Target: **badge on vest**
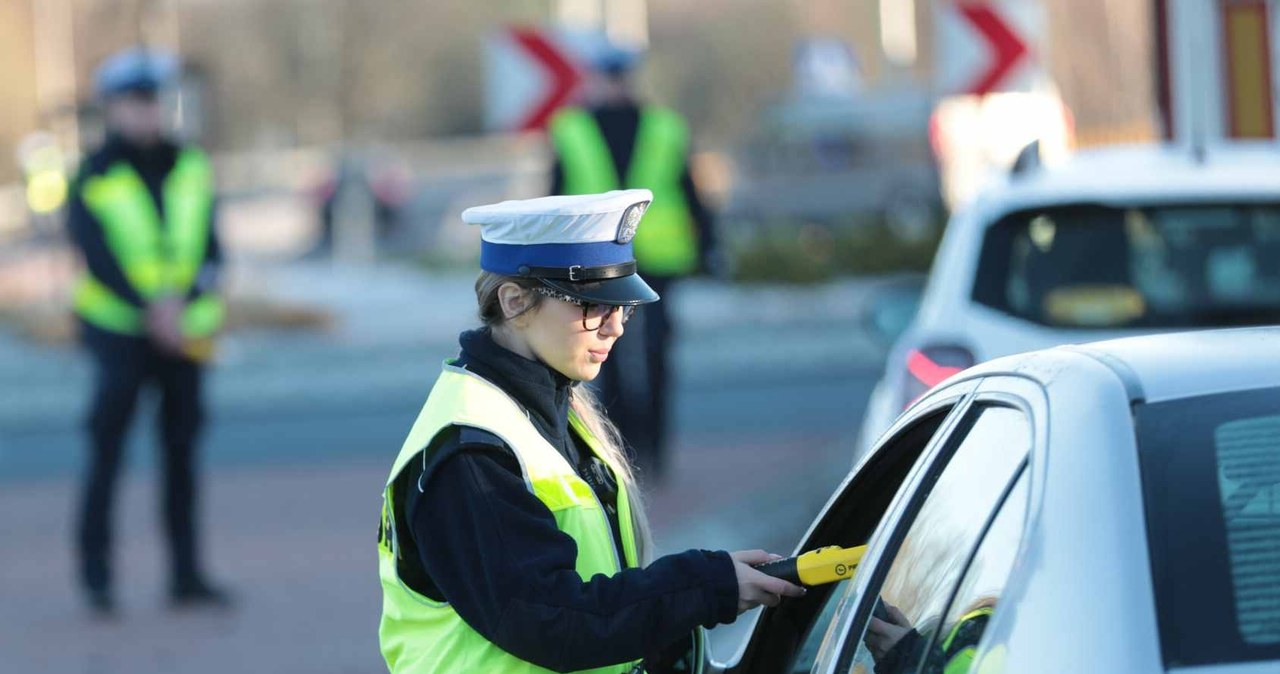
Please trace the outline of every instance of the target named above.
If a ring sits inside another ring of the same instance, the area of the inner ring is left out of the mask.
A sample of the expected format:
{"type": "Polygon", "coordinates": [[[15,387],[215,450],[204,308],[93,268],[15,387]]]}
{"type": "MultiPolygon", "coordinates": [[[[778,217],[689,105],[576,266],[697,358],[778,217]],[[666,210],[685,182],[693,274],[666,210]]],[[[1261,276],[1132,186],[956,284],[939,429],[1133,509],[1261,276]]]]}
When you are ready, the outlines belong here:
{"type": "Polygon", "coordinates": [[[637,231],[638,225],[647,208],[651,202],[645,201],[633,205],[627,208],[622,217],[620,223],[616,242],[620,244],[625,244],[631,241],[634,237],[637,231]]]}

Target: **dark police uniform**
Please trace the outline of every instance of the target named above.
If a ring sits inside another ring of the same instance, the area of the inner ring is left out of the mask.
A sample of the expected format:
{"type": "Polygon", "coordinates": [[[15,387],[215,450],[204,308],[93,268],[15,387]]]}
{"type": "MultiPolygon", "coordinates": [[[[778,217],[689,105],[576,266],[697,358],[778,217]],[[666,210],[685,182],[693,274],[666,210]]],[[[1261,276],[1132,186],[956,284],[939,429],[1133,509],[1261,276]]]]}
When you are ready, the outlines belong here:
{"type": "MultiPolygon", "coordinates": [[[[174,594],[201,589],[204,585],[198,563],[198,540],[195,517],[196,491],[196,445],[204,418],[202,398],[203,365],[196,360],[161,352],[144,336],[117,333],[80,318],[81,336],[97,370],[88,426],[91,442],[91,458],[84,489],[79,530],[82,581],[92,593],[109,592],[111,581],[110,555],[113,505],[126,435],[142,390],[151,383],[160,389],[159,429],[163,453],[163,512],[170,550],[174,594]]],[[[116,138],[86,160],[69,205],[68,224],[73,241],[82,254],[88,273],[113,293],[141,308],[146,303],[129,281],[107,242],[101,223],[85,206],[82,190],[85,181],[124,161],[140,175],[158,210],[163,214],[162,183],[174,166],[180,148],[167,143],[146,150],[135,148],[116,138]]],[[[216,282],[222,254],[215,228],[209,225],[205,265],[187,294],[189,299],[208,293],[216,282]]]]}
{"type": "MultiPolygon", "coordinates": [[[[76,289],[75,304],[83,342],[95,365],[95,383],[88,421],[90,458],[79,515],[78,540],[81,579],[93,609],[109,613],[114,607],[111,591],[112,515],[125,440],[141,391],[152,384],[160,391],[159,429],[164,475],[162,506],[171,559],[171,597],[176,604],[226,602],[227,596],[207,583],[200,569],[196,508],[196,447],[204,416],[202,389],[204,354],[225,313],[215,288],[223,254],[213,224],[213,178],[207,157],[200,150],[163,141],[142,148],[114,135],[84,161],[73,186],[66,224],[86,267],[76,289]],[[147,313],[150,302],[175,296],[184,301],[178,320],[185,341],[182,354],[162,350],[148,338],[147,313]]],[[[104,98],[133,95],[151,97],[172,74],[176,62],[136,48],[113,56],[98,70],[98,92],[104,98]]]]}
{"type": "MultiPolygon", "coordinates": [[[[459,358],[447,361],[394,464],[385,487],[379,539],[379,573],[384,595],[379,645],[394,674],[432,674],[457,671],[494,671],[535,674],[551,671],[614,674],[677,671],[702,659],[698,629],[735,620],[739,592],[734,562],[727,552],[693,550],[660,558],[645,567],[639,553],[640,535],[635,529],[629,485],[615,477],[621,469],[572,407],[574,382],[547,364],[525,358],[495,343],[490,327],[461,334],[459,358]]],[[[636,274],[631,239],[653,196],[648,190],[631,190],[579,197],[552,197],[467,209],[463,220],[482,225],[481,267],[490,273],[529,279],[561,301],[623,307],[655,302],[659,296],[636,274]]]]}
{"type": "MultiPolygon", "coordinates": [[[[555,142],[581,118],[588,114],[607,148],[607,156],[617,180],[629,184],[612,186],[584,185],[578,176],[604,173],[594,168],[565,169],[578,163],[568,153],[592,155],[595,150],[580,143],[553,142],[557,154],[551,172],[550,194],[572,194],[621,187],[641,187],[655,189],[655,207],[676,195],[683,203],[674,206],[685,212],[694,234],[689,244],[696,259],[696,266],[650,262],[651,258],[662,257],[669,252],[654,245],[654,253],[637,252],[640,272],[659,295],[668,297],[675,282],[695,270],[710,270],[709,259],[717,247],[711,215],[701,200],[687,166],[687,140],[667,141],[659,136],[654,143],[676,145],[673,159],[679,163],[673,192],[665,194],[643,176],[636,176],[637,144],[645,116],[674,118],[673,112],[630,101],[583,110],[567,109],[552,120],[551,135],[555,142]]],[[[667,301],[644,307],[638,318],[638,331],[620,344],[613,357],[606,361],[601,375],[601,398],[625,439],[633,447],[643,472],[658,478],[664,469],[668,433],[669,355],[673,329],[667,301]]],[[[679,241],[666,241],[666,247],[679,246],[679,241]]]]}
{"type": "MultiPolygon", "coordinates": [[[[649,674],[671,670],[690,649],[689,629],[699,625],[709,628],[736,619],[738,590],[732,563],[726,552],[689,551],[660,559],[640,574],[584,583],[555,572],[573,566],[577,550],[573,540],[558,530],[554,516],[527,490],[516,455],[499,438],[479,430],[460,428],[438,439],[425,466],[416,461],[400,478],[406,496],[402,521],[407,524],[405,582],[427,597],[449,602],[467,622],[504,649],[554,671],[572,671],[614,662],[620,653],[645,659],[649,674]],[[605,615],[612,630],[604,635],[584,625],[605,615]],[[546,640],[545,634],[565,635],[562,639],[546,640]]],[[[616,541],[619,529],[612,474],[567,426],[569,388],[574,384],[553,369],[521,357],[495,344],[485,329],[461,334],[459,365],[500,386],[525,408],[540,433],[573,464],[604,504],[616,541]]]]}

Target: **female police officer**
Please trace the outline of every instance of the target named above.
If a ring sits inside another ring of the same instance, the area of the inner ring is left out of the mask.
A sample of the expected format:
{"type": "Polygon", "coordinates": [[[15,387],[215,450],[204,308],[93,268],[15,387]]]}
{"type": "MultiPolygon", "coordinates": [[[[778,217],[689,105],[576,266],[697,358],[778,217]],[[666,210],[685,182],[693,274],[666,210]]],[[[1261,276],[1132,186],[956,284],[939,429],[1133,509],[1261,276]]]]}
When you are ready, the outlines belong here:
{"type": "Polygon", "coordinates": [[[599,194],[513,201],[465,210],[463,220],[482,226],[481,275],[475,286],[483,328],[460,335],[461,355],[445,364],[395,463],[385,489],[379,550],[384,603],[380,632],[381,649],[392,673],[608,671],[660,671],[700,650],[694,628],[732,622],[740,611],[801,594],[804,590],[751,568],[776,557],[760,551],[730,553],[693,550],[663,557],[645,566],[646,523],[618,435],[581,382],[595,378],[635,306],[660,299],[636,273],[630,242],[652,195],[645,189],[599,194]]]}

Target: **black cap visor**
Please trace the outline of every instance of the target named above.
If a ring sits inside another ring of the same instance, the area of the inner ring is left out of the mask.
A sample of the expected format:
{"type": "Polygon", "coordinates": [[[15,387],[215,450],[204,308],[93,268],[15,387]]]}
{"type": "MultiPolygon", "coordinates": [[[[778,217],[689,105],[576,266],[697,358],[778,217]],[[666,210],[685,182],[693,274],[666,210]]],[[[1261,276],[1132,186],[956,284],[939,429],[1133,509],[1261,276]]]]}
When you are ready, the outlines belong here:
{"type": "Polygon", "coordinates": [[[594,281],[572,281],[556,279],[538,278],[540,282],[548,287],[585,302],[608,305],[629,306],[658,302],[660,297],[637,273],[619,277],[594,281]]]}

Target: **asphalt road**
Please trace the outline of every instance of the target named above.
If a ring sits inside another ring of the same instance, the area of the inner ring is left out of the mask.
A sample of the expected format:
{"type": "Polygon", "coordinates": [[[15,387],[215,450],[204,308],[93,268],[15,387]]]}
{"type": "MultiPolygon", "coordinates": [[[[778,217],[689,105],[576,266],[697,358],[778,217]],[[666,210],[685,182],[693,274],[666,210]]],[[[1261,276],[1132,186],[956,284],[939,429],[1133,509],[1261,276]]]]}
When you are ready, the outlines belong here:
{"type": "MultiPolygon", "coordinates": [[[[281,352],[280,358],[260,355],[213,371],[210,376],[210,424],[204,447],[206,465],[211,468],[386,456],[389,447],[398,447],[439,371],[439,361],[457,351],[455,343],[445,342],[392,348],[348,350],[277,335],[275,346],[254,345],[255,352],[281,352]]],[[[833,324],[798,335],[786,328],[764,327],[745,334],[692,338],[676,346],[673,409],[676,434],[766,434],[803,431],[821,434],[849,431],[861,417],[861,407],[879,370],[879,351],[850,324],[833,324]]],[[[80,428],[91,378],[85,359],[72,349],[33,349],[27,368],[47,366],[38,379],[20,371],[0,380],[0,395],[8,408],[0,411],[0,483],[66,477],[78,470],[84,451],[80,428]]],[[[144,398],[133,428],[129,455],[132,466],[147,466],[152,458],[155,399],[144,398]]],[[[19,342],[8,340],[1,347],[24,348],[19,342]]]]}

